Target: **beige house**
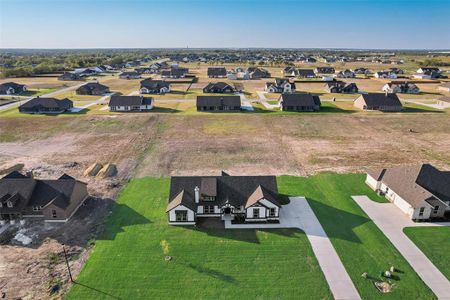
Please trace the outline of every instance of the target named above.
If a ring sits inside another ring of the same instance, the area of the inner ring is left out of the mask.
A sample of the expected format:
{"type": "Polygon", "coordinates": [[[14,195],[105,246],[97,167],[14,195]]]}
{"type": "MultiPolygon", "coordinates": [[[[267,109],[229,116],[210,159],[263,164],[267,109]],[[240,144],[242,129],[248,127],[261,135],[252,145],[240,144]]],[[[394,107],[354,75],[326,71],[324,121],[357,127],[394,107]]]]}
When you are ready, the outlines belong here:
{"type": "Polygon", "coordinates": [[[410,218],[415,221],[425,220],[443,217],[450,204],[450,172],[441,171],[429,164],[419,164],[421,165],[405,166],[384,169],[372,170],[367,173],[366,184],[381,195],[383,195],[391,202],[410,218]]]}
{"type": "Polygon", "coordinates": [[[384,93],[386,94],[378,93],[370,93],[366,94],[363,94],[357,98],[354,102],[354,106],[362,110],[367,110],[369,111],[376,110],[389,112],[388,111],[394,112],[403,110],[403,107],[401,101],[395,93],[384,93]]]}

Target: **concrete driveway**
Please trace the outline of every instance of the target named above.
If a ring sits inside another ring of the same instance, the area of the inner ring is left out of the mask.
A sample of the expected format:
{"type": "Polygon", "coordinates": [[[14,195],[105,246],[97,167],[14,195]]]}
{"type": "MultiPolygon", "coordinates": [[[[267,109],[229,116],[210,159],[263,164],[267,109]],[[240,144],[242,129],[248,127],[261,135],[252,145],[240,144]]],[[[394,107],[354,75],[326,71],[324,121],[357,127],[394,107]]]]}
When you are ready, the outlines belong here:
{"type": "Polygon", "coordinates": [[[282,207],[280,211],[280,224],[231,224],[231,220],[225,220],[225,228],[230,229],[248,229],[271,228],[298,228],[304,231],[311,244],[314,253],[323,272],[332,293],[335,299],[361,299],[355,287],[330,241],[306,199],[303,197],[290,197],[290,203],[282,207]]]}
{"type": "Polygon", "coordinates": [[[450,226],[450,223],[416,223],[409,219],[401,210],[391,203],[378,203],[371,200],[366,196],[352,196],[353,200],[359,205],[404,257],[420,277],[423,280],[439,299],[450,299],[450,283],[447,279],[433,264],[417,246],[403,233],[403,228],[408,227],[450,226]]]}
{"type": "Polygon", "coordinates": [[[243,110],[252,111],[254,111],[254,109],[250,101],[246,98],[245,94],[241,93],[237,94],[239,95],[241,100],[242,104],[241,106],[243,110]]]}

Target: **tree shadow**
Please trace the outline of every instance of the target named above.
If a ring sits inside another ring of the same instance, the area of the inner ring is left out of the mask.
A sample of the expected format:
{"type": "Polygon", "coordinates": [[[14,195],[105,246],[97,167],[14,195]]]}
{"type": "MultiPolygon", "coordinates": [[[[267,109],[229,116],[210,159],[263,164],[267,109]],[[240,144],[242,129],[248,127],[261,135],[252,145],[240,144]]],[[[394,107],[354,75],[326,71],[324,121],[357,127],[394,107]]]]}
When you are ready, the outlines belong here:
{"type": "Polygon", "coordinates": [[[214,279],[218,279],[225,282],[235,284],[239,283],[238,282],[233,276],[225,274],[225,273],[206,267],[199,265],[198,265],[191,263],[182,263],[184,264],[188,267],[198,272],[199,273],[207,275],[213,278],[214,279]]]}
{"type": "Polygon", "coordinates": [[[355,243],[363,243],[355,233],[353,229],[371,221],[369,218],[343,210],[327,205],[317,200],[308,197],[307,199],[314,212],[318,218],[328,237],[339,239],[355,243]],[[339,223],[339,227],[335,225],[339,223]]]}

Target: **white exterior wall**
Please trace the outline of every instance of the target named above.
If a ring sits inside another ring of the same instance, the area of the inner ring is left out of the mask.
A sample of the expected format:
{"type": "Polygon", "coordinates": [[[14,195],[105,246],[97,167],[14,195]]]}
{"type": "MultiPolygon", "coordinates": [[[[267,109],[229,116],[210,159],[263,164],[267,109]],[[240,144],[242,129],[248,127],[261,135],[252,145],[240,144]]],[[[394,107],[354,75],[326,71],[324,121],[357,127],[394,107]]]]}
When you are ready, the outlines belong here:
{"type": "Polygon", "coordinates": [[[420,220],[425,219],[429,219],[432,211],[433,209],[431,206],[425,203],[423,205],[419,206],[415,209],[411,215],[412,220],[413,219],[420,220]],[[419,215],[421,207],[425,208],[425,209],[422,216],[420,217],[419,215]]]}
{"type": "Polygon", "coordinates": [[[192,223],[196,220],[195,219],[194,211],[182,205],[180,205],[176,207],[169,211],[169,221],[170,223],[173,222],[173,224],[178,224],[183,225],[187,223],[192,223]],[[175,211],[177,211],[178,210],[186,210],[187,212],[187,222],[176,222],[176,216],[175,211]]]}
{"type": "Polygon", "coordinates": [[[381,182],[379,182],[371,176],[368,174],[367,174],[365,183],[375,191],[380,188],[381,182]]]}
{"type": "MultiPolygon", "coordinates": [[[[115,106],[115,110],[112,110],[110,105],[110,108],[109,106],[110,111],[115,111],[119,112],[124,111],[130,111],[132,108],[132,106],[115,106]]],[[[153,101],[151,105],[141,105],[139,109],[142,110],[151,110],[153,107],[153,101]]]]}
{"type": "MultiPolygon", "coordinates": [[[[259,201],[260,203],[269,208],[265,210],[266,214],[265,217],[269,219],[270,208],[275,208],[275,213],[276,219],[279,215],[279,207],[274,204],[271,202],[265,199],[263,199],[259,201]]],[[[272,218],[274,218],[273,216],[272,218]]]]}
{"type": "Polygon", "coordinates": [[[267,215],[267,211],[265,207],[260,206],[258,207],[251,207],[247,208],[246,217],[246,221],[259,221],[267,215]],[[259,218],[257,219],[253,219],[253,212],[255,209],[259,209],[259,218]]]}

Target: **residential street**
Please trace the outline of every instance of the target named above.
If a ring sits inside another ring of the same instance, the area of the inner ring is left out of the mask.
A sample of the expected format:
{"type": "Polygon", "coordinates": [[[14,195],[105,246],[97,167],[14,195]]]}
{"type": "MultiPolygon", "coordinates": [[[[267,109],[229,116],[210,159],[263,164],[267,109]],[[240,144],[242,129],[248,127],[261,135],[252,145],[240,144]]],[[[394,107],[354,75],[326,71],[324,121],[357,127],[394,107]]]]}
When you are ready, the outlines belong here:
{"type": "Polygon", "coordinates": [[[305,197],[290,197],[290,203],[284,206],[280,211],[280,224],[256,224],[252,225],[246,224],[239,225],[231,223],[230,219],[225,221],[225,228],[230,229],[255,228],[298,228],[304,231],[310,242],[314,253],[322,270],[335,299],[361,299],[360,296],[329,239],[305,197]]]}
{"type": "Polygon", "coordinates": [[[441,226],[450,226],[450,223],[415,223],[402,213],[401,210],[391,203],[378,203],[371,200],[366,196],[352,196],[353,200],[358,204],[399,251],[413,268],[419,276],[430,288],[439,299],[450,299],[450,283],[447,279],[434,265],[425,255],[403,232],[403,228],[408,227],[441,226]]]}

